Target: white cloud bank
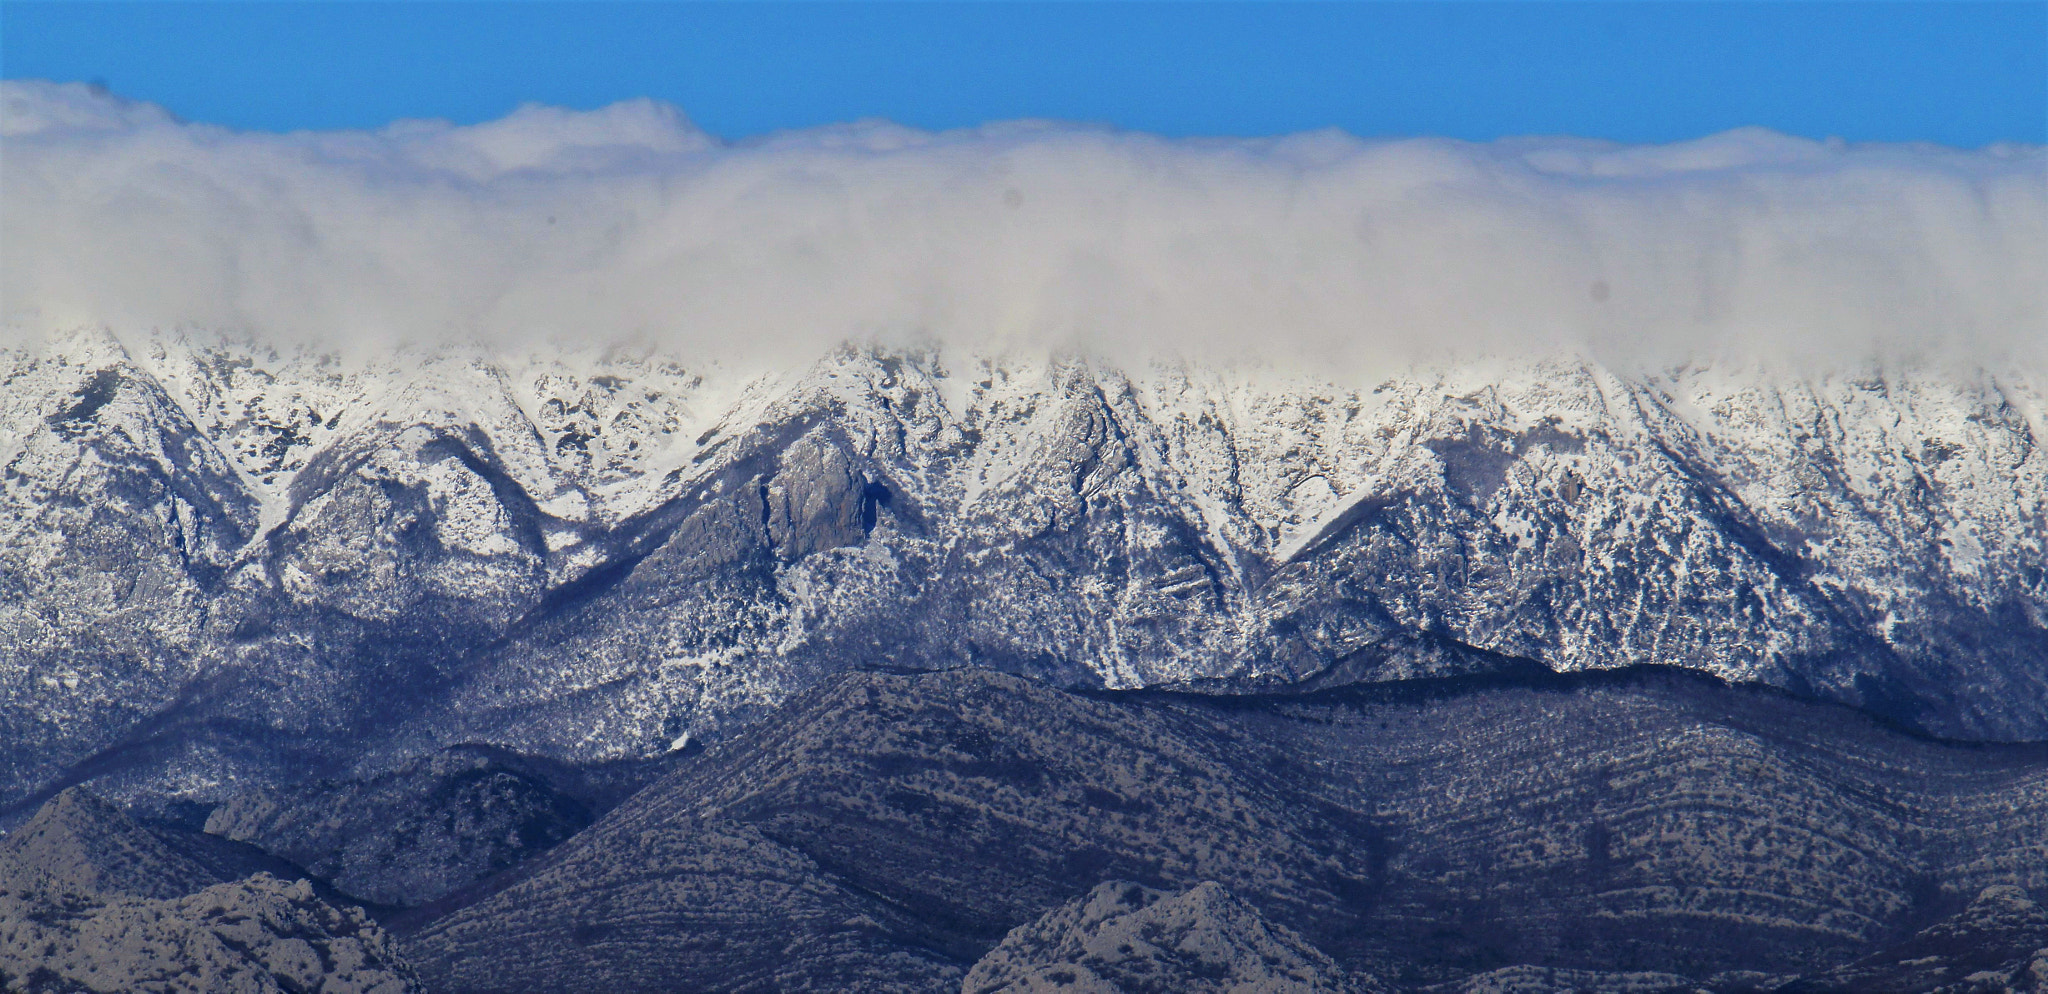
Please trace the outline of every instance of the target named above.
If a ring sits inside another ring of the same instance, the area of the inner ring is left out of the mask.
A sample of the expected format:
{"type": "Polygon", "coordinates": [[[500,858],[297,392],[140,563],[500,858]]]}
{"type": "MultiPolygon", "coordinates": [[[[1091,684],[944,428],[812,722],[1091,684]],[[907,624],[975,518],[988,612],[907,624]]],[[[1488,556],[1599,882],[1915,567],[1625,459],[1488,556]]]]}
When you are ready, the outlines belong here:
{"type": "Polygon", "coordinates": [[[586,113],[534,106],[474,127],[407,120],[373,132],[249,133],[178,121],[162,110],[76,85],[5,81],[0,88],[0,314],[13,329],[187,325],[349,341],[509,335],[652,340],[680,350],[818,348],[850,336],[915,334],[951,341],[1227,349],[1328,362],[1440,347],[1496,351],[1574,346],[1613,356],[1764,350],[1811,356],[1896,352],[2038,362],[2048,334],[2048,153],[2037,147],[1842,146],[1749,129],[1661,147],[1573,139],[1365,141],[1332,131],[1257,140],[1189,140],[1036,122],[934,134],[864,122],[727,145],[694,128],[676,108],[641,99],[586,113]]]}

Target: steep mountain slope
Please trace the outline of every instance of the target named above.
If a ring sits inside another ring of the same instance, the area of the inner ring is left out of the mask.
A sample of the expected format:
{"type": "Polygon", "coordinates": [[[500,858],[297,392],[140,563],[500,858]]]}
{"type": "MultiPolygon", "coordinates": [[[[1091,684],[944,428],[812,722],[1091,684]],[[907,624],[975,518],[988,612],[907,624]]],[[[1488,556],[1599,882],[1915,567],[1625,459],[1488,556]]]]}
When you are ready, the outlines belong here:
{"type": "Polygon", "coordinates": [[[1944,916],[1989,886],[2048,889],[2048,758],[2039,747],[1956,746],[1915,739],[1845,710],[1668,671],[1353,689],[1303,697],[1220,697],[1150,692],[1077,694],[979,669],[913,675],[843,674],[640,793],[579,835],[407,938],[407,952],[436,990],[496,990],[543,968],[564,989],[938,989],[1023,926],[1114,879],[1171,893],[1211,882],[1352,971],[1402,985],[1450,983],[1520,964],[1641,985],[1659,977],[1739,991],[1758,978],[1828,970],[1944,916]]]}
{"type": "Polygon", "coordinates": [[[152,719],[206,677],[205,658],[219,642],[217,600],[225,591],[235,559],[257,534],[258,508],[232,466],[194,427],[162,385],[135,369],[110,342],[76,342],[70,352],[10,353],[0,449],[7,461],[0,471],[0,647],[0,738],[9,743],[0,760],[12,800],[152,719]]]}
{"type": "Polygon", "coordinates": [[[0,793],[19,816],[55,786],[91,778],[116,794],[223,798],[238,787],[391,767],[466,741],[580,762],[651,756],[711,735],[848,666],[986,666],[1088,687],[1191,685],[1236,691],[1447,674],[1670,664],[1846,702],[1940,734],[2020,740],[2048,735],[2048,422],[2032,374],[1883,369],[1801,378],[1728,365],[1638,374],[1569,359],[1404,370],[1373,385],[1343,385],[1268,369],[1153,364],[1123,369],[1075,358],[852,348],[780,369],[740,369],[613,351],[519,355],[456,349],[369,358],[297,352],[186,333],[94,333],[7,351],[0,477],[0,732],[25,746],[0,761],[0,793]]]}

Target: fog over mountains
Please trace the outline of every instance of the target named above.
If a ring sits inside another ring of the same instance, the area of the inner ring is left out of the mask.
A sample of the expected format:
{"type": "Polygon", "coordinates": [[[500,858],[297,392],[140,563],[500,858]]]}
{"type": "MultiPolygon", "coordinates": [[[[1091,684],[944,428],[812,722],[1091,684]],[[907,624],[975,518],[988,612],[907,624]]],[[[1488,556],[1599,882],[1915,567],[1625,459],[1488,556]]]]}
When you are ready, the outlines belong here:
{"type": "Polygon", "coordinates": [[[28,990],[184,989],[154,962],[196,957],[209,977],[306,975],[278,989],[573,990],[2035,990],[2048,983],[2048,853],[2042,849],[2048,730],[2048,195],[2042,150],[1845,147],[1750,131],[1651,149],[1577,141],[1363,142],[1338,134],[1191,143],[1046,124],[931,136],[876,122],[728,145],[654,103],[347,134],[233,134],[84,88],[4,83],[5,341],[0,343],[0,819],[1,828],[0,970],[28,990]]]}
{"type": "Polygon", "coordinates": [[[1565,138],[1364,140],[1333,131],[1263,139],[1176,139],[1050,122],[1015,122],[935,135],[875,120],[725,143],[693,127],[678,108],[645,100],[584,112],[534,106],[477,126],[411,120],[370,132],[247,133],[178,121],[164,110],[80,86],[10,81],[0,87],[0,129],[6,140],[4,317],[24,328],[200,326],[369,348],[434,340],[645,341],[688,356],[811,357],[851,337],[924,336],[957,348],[1077,348],[1126,361],[1154,353],[1243,355],[1365,379],[1414,353],[1589,351],[1604,363],[1652,368],[1729,351],[1829,362],[1876,353],[1975,363],[2043,357],[2041,284],[2048,276],[2048,205],[2042,148],[2004,144],[1981,150],[1817,142],[1752,128],[1661,147],[1565,138]]]}

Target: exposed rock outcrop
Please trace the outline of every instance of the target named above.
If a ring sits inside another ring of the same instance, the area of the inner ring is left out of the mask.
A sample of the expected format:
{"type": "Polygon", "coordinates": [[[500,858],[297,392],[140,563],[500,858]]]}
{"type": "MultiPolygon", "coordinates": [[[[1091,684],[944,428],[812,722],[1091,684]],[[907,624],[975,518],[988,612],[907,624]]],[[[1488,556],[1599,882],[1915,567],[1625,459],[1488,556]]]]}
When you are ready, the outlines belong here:
{"type": "Polygon", "coordinates": [[[1126,881],[1110,881],[1028,925],[1018,927],[970,969],[961,987],[962,994],[1242,994],[1358,994],[1385,989],[1370,979],[1353,977],[1291,930],[1274,925],[1212,881],[1173,895],[1126,881]]]}
{"type": "Polygon", "coordinates": [[[307,880],[287,882],[266,873],[219,882],[198,862],[182,856],[112,806],[75,788],[49,801],[28,824],[0,841],[0,989],[35,994],[79,992],[174,994],[231,991],[255,994],[416,994],[420,990],[390,937],[355,906],[338,906],[321,898],[307,880]]]}

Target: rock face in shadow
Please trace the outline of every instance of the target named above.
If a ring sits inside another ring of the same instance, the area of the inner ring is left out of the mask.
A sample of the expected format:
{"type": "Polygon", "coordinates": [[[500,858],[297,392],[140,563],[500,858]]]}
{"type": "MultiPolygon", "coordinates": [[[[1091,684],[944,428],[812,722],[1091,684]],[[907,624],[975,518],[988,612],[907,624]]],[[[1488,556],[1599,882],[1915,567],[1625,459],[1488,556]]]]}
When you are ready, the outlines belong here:
{"type": "Polygon", "coordinates": [[[338,906],[322,899],[307,880],[287,882],[266,873],[220,882],[201,863],[178,853],[115,808],[75,788],[46,803],[35,818],[0,843],[0,990],[30,992],[249,992],[253,994],[406,994],[420,990],[389,936],[357,908],[338,906]]]}
{"type": "Polygon", "coordinates": [[[1875,954],[1819,976],[1804,979],[1782,988],[1780,994],[1913,994],[1936,991],[1946,994],[2015,994],[2048,991],[2048,912],[2018,887],[1996,886],[1985,889],[1965,910],[1875,954]]]}
{"type": "Polygon", "coordinates": [[[862,544],[872,523],[863,526],[864,502],[868,484],[843,448],[810,434],[790,444],[781,454],[778,474],[762,488],[768,540],[783,561],[795,561],[820,551],[862,544]]]}
{"type": "Polygon", "coordinates": [[[1270,923],[1219,885],[1209,881],[1174,895],[1126,881],[1110,881],[1028,925],[1013,930],[968,972],[961,994],[1038,994],[1063,990],[1083,994],[1226,994],[1254,991],[1270,994],[1364,994],[1385,989],[1368,978],[1355,978],[1288,929],[1270,923]]]}
{"type": "Polygon", "coordinates": [[[1676,974],[1641,971],[1629,972],[1564,969],[1523,965],[1488,971],[1459,982],[1426,988],[1427,994],[1706,994],[1722,990],[1719,986],[1695,984],[1676,974]]]}
{"type": "Polygon", "coordinates": [[[287,789],[241,794],[214,809],[205,823],[207,833],[252,844],[302,866],[357,899],[406,908],[428,903],[560,843],[591,823],[590,809],[552,783],[541,767],[495,750],[450,749],[401,769],[360,781],[318,780],[287,789]]]}
{"type": "Polygon", "coordinates": [[[842,675],[628,800],[589,829],[409,937],[408,953],[437,991],[492,991],[542,970],[563,990],[912,989],[962,975],[1016,928],[1116,880],[1172,894],[1212,881],[1350,971],[1406,986],[1453,984],[1518,965],[1637,987],[1672,977],[1736,985],[1812,973],[1860,957],[1996,884],[2048,889],[2048,754],[2039,747],[1953,746],[1907,736],[1846,709],[1659,672],[1489,685],[1434,684],[1289,697],[1220,699],[1178,694],[1077,694],[1003,674],[963,670],[919,675],[842,675]]]}

